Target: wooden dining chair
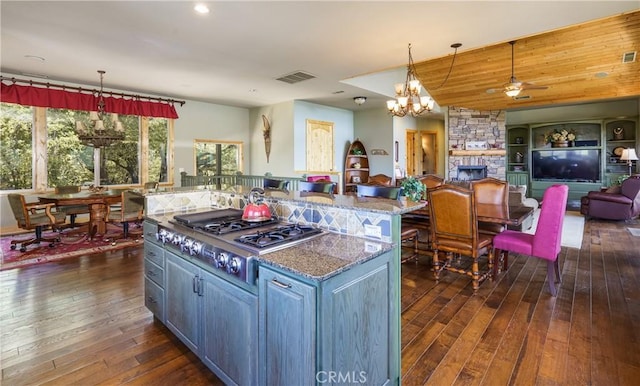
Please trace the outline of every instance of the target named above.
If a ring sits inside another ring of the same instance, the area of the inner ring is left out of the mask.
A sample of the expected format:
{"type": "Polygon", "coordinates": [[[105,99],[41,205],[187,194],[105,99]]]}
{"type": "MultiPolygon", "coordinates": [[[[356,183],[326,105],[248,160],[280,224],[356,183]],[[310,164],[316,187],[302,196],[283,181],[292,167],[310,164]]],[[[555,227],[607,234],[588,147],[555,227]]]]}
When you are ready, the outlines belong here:
{"type": "MultiPolygon", "coordinates": [[[[475,202],[477,206],[477,214],[480,216],[490,216],[490,214],[484,212],[484,204],[501,206],[500,212],[505,220],[509,218],[509,190],[507,181],[489,177],[470,181],[470,188],[474,191],[475,202]]],[[[479,232],[482,234],[495,235],[505,230],[507,225],[499,223],[487,222],[479,221],[478,226],[479,232]]],[[[493,210],[491,214],[499,213],[493,210]]]]}
{"type": "Polygon", "coordinates": [[[459,186],[445,184],[428,191],[428,200],[429,204],[433,253],[433,268],[436,282],[440,280],[441,273],[445,270],[465,275],[472,278],[474,295],[481,284],[486,278],[492,278],[494,256],[493,251],[492,237],[478,232],[477,216],[475,206],[475,200],[473,191],[459,186]],[[454,255],[470,257],[472,261],[469,268],[453,262],[454,255]],[[480,270],[479,260],[486,253],[488,257],[486,269],[480,270]],[[445,258],[441,259],[443,253],[445,258]]]}
{"type": "Polygon", "coordinates": [[[391,186],[392,182],[392,178],[391,177],[384,174],[377,174],[369,177],[367,182],[368,184],[384,186],[391,186]]]}
{"type": "Polygon", "coordinates": [[[27,239],[11,240],[10,247],[13,251],[20,244],[20,251],[25,253],[27,245],[38,244],[41,242],[48,242],[51,248],[61,239],[57,236],[53,237],[44,237],[43,232],[46,228],[50,227],[55,230],[65,222],[66,214],[62,212],[55,212],[55,203],[42,204],[37,202],[31,203],[26,202],[24,195],[12,193],[7,195],[8,200],[16,221],[19,228],[27,230],[34,230],[35,236],[27,239]]]}
{"type": "Polygon", "coordinates": [[[309,192],[330,193],[334,193],[335,188],[336,184],[335,182],[320,182],[298,181],[298,190],[302,192],[309,192]]]}
{"type": "MultiPolygon", "coordinates": [[[[356,189],[357,189],[356,193],[358,197],[374,197],[392,199],[396,200],[400,197],[402,189],[401,187],[393,187],[369,185],[357,185],[356,189]]],[[[409,224],[401,223],[401,231],[400,238],[402,243],[413,242],[413,253],[409,256],[400,260],[404,262],[415,259],[416,263],[419,255],[419,250],[418,246],[419,238],[419,231],[416,227],[409,224]]]]}
{"type": "Polygon", "coordinates": [[[144,196],[130,190],[126,190],[121,193],[121,204],[119,207],[109,206],[107,208],[106,220],[111,223],[121,224],[123,229],[122,237],[117,238],[129,238],[129,223],[134,222],[138,223],[143,220],[144,210],[144,196]]]}
{"type": "MultiPolygon", "coordinates": [[[[78,215],[90,213],[90,209],[88,205],[58,205],[57,207],[60,211],[65,213],[69,218],[69,223],[68,227],[75,227],[76,225],[75,221],[78,215]]],[[[81,186],[77,185],[69,185],[67,186],[59,186],[55,187],[55,194],[68,194],[79,193],[81,190],[81,186]]]]}
{"type": "Polygon", "coordinates": [[[288,190],[289,188],[289,181],[287,180],[274,179],[268,178],[264,178],[263,183],[263,188],[267,189],[271,189],[288,190]]]}
{"type": "Polygon", "coordinates": [[[568,197],[568,185],[555,184],[547,188],[544,193],[536,231],[533,235],[513,230],[506,230],[494,237],[494,246],[496,250],[496,255],[502,254],[503,269],[506,270],[508,262],[508,253],[512,252],[547,260],[547,279],[552,297],[558,294],[555,285],[555,281],[561,282],[561,277],[559,271],[558,257],[561,247],[562,230],[568,197]]]}

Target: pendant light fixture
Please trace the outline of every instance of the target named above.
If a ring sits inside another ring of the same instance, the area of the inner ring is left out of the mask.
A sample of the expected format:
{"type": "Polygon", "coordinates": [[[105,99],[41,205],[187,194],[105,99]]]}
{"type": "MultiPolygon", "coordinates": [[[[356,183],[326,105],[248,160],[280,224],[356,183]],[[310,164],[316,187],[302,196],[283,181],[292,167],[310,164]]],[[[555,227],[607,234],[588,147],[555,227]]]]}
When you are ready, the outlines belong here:
{"type": "Polygon", "coordinates": [[[396,99],[387,101],[387,109],[393,116],[403,117],[408,114],[415,117],[420,116],[424,111],[428,112],[432,110],[434,106],[434,100],[429,96],[421,96],[421,92],[422,86],[416,75],[416,72],[411,52],[411,43],[408,46],[408,60],[406,80],[404,84],[400,83],[395,85],[396,99]]]}

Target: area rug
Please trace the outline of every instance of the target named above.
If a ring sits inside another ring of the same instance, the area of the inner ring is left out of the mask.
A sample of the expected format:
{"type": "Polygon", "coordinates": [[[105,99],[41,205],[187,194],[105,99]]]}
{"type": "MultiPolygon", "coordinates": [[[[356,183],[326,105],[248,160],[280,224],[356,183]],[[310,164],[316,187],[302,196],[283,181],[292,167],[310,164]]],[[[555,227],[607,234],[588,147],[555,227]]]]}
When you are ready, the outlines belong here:
{"type": "MultiPolygon", "coordinates": [[[[142,240],[137,241],[131,238],[112,241],[112,238],[118,234],[122,230],[109,224],[106,235],[102,237],[97,237],[92,240],[88,239],[82,234],[72,234],[67,231],[60,234],[61,242],[50,248],[48,243],[35,244],[27,246],[27,251],[21,253],[18,248],[14,250],[10,250],[10,242],[14,239],[26,239],[31,235],[28,233],[10,236],[5,236],[0,238],[0,271],[61,260],[67,258],[74,257],[96,253],[108,252],[133,246],[143,246],[142,240]]],[[[44,236],[51,236],[55,234],[53,231],[44,232],[44,236]]]]}
{"type": "Polygon", "coordinates": [[[640,228],[635,228],[627,227],[628,231],[634,236],[636,237],[640,237],[640,228]]]}
{"type": "MultiPolygon", "coordinates": [[[[576,211],[566,211],[563,224],[561,246],[580,249],[582,244],[584,229],[584,216],[576,211]]],[[[536,229],[540,211],[539,207],[533,214],[533,223],[532,227],[524,232],[530,234],[534,234],[536,229]]]]}

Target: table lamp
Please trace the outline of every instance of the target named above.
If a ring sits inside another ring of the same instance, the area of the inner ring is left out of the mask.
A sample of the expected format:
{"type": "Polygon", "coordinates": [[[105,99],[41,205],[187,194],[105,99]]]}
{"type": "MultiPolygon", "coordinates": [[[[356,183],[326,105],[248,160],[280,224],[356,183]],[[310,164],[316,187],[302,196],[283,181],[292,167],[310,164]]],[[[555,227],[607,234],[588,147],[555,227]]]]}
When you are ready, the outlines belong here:
{"type": "Polygon", "coordinates": [[[629,173],[627,174],[631,175],[632,169],[632,161],[637,161],[638,159],[636,152],[634,148],[628,148],[623,150],[621,156],[620,155],[620,160],[625,161],[627,161],[629,173]]]}

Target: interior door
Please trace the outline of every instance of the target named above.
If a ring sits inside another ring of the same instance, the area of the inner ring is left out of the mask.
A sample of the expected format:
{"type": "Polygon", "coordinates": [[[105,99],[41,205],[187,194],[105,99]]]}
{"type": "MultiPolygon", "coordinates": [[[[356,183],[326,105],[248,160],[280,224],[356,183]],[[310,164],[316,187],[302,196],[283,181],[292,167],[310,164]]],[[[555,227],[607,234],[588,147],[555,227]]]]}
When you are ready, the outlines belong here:
{"type": "Polygon", "coordinates": [[[438,168],[438,160],[437,153],[438,149],[437,144],[437,132],[421,132],[421,168],[423,174],[437,174],[438,168]]]}
{"type": "Polygon", "coordinates": [[[406,175],[411,176],[416,175],[416,150],[415,152],[416,146],[416,134],[417,134],[415,130],[407,130],[406,133],[406,175]]]}
{"type": "Polygon", "coordinates": [[[328,122],[312,120],[307,120],[306,143],[306,170],[316,172],[329,171],[333,171],[334,165],[333,126],[333,122],[328,122]]]}

